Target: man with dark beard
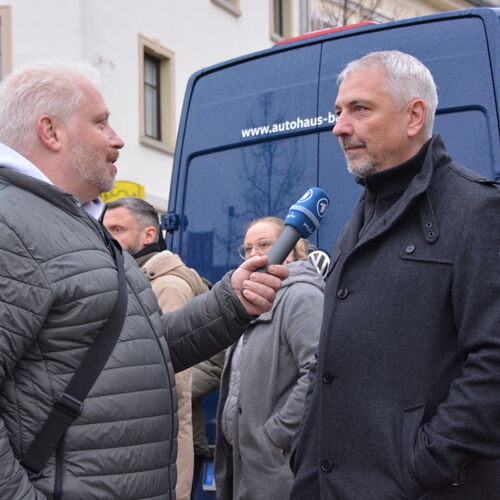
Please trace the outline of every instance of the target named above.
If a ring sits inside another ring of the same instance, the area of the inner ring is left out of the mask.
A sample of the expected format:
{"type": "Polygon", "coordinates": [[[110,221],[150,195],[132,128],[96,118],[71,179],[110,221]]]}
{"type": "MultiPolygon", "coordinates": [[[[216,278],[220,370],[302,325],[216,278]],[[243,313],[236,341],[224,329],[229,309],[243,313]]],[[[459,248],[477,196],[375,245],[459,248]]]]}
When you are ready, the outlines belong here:
{"type": "Polygon", "coordinates": [[[296,437],[292,460],[295,477],[292,500],[375,500],[398,499],[498,500],[500,492],[500,440],[500,224],[500,191],[494,183],[452,161],[439,135],[431,136],[437,101],[436,86],[428,69],[414,57],[396,51],[376,52],[350,63],[340,75],[336,107],[337,120],[333,130],[345,155],[349,170],[365,188],[352,216],[339,237],[333,253],[326,284],[324,314],[317,361],[310,378],[311,382],[302,428],[296,437]]]}
{"type": "Polygon", "coordinates": [[[280,283],[288,274],[284,266],[270,266],[269,274],[252,272],[267,263],[266,256],[250,260],[222,279],[211,291],[173,312],[163,316],[147,279],[127,253],[122,256],[120,247],[96,220],[103,207],[97,196],[112,188],[117,171],[115,163],[124,143],[109,124],[109,111],[94,82],[95,73],[90,66],[56,62],[30,64],[11,73],[0,84],[0,330],[0,498],[13,499],[102,499],[175,498],[176,404],[174,393],[174,373],[210,357],[236,341],[255,316],[270,309],[280,283]],[[98,357],[102,362],[95,380],[81,399],[72,396],[82,384],[71,384],[80,366],[91,367],[98,357]],[[95,345],[102,347],[102,331],[112,333],[107,324],[111,317],[116,335],[107,357],[100,358],[102,351],[91,349],[95,345]],[[92,363],[85,363],[88,351],[93,352],[92,363]]]}

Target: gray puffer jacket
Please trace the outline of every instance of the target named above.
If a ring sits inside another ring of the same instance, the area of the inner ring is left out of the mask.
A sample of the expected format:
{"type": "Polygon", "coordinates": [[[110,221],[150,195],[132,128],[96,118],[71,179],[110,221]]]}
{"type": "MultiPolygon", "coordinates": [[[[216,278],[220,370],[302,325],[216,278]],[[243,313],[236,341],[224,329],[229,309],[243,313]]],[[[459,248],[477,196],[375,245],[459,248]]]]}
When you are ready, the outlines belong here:
{"type": "MultiPolygon", "coordinates": [[[[57,462],[53,454],[39,476],[30,479],[19,461],[47,417],[57,397],[65,388],[88,348],[109,317],[117,298],[117,274],[114,262],[103,240],[99,225],[82,210],[75,198],[55,187],[5,168],[0,168],[0,499],[18,499],[53,498],[57,462]]],[[[184,308],[162,317],[150,285],[131,257],[125,257],[128,288],[128,308],[123,330],[111,356],[86,400],[83,412],[65,434],[63,467],[63,499],[175,499],[175,468],[177,423],[173,373],[206,359],[235,341],[251,320],[233,293],[227,278],[214,287],[213,292],[198,297],[184,308]]]]}

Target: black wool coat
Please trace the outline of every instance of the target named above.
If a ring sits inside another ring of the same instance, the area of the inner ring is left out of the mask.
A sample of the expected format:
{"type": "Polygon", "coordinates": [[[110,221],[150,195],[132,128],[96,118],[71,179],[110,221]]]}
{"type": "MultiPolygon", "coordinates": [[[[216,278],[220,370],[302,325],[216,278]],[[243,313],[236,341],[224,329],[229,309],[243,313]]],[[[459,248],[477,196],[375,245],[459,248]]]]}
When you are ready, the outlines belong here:
{"type": "Polygon", "coordinates": [[[326,285],[324,314],[316,370],[311,373],[311,384],[304,420],[292,454],[292,467],[296,475],[292,499],[355,500],[403,499],[500,500],[500,423],[500,190],[491,182],[453,162],[438,135],[431,139],[420,170],[396,202],[358,238],[364,217],[366,190],[336,244],[326,285]]]}

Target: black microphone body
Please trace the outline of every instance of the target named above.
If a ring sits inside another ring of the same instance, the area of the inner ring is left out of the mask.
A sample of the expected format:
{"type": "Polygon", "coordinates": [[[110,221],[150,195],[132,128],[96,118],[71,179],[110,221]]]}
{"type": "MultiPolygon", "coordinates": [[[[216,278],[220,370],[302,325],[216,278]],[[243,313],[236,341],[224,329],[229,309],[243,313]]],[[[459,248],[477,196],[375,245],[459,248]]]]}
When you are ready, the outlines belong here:
{"type": "Polygon", "coordinates": [[[273,245],[267,255],[269,260],[268,265],[259,269],[256,271],[266,273],[269,265],[282,264],[300,239],[301,235],[296,229],[291,226],[286,225],[278,239],[273,245]]]}

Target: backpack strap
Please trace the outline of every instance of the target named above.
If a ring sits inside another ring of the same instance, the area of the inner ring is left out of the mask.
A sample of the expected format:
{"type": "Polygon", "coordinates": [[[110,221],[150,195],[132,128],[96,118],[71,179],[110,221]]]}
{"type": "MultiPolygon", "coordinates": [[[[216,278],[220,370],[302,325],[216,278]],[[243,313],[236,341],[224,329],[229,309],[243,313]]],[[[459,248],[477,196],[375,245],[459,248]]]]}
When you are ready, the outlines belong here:
{"type": "Polygon", "coordinates": [[[82,413],[84,401],[105,365],[115,346],[123,327],[127,304],[127,288],[124,267],[124,259],[120,245],[104,231],[107,245],[111,252],[115,261],[118,273],[118,296],[112,314],[87,351],[82,361],[65,390],[57,399],[47,419],[30,445],[20,462],[27,471],[33,475],[38,475],[73,421],[82,413]]]}

